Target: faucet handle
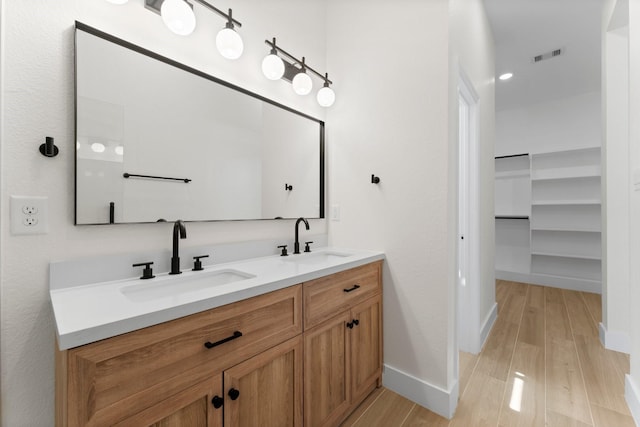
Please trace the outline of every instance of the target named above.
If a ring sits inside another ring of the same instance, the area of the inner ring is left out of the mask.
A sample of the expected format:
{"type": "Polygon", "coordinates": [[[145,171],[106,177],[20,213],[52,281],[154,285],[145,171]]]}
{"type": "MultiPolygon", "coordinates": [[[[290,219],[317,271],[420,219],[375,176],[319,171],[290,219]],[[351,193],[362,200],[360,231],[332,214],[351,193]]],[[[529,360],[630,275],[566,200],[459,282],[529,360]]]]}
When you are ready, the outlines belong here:
{"type": "Polygon", "coordinates": [[[287,249],[287,245],[280,245],[282,246],[277,246],[277,248],[281,248],[282,249],[281,256],[288,256],[287,249]]]}
{"type": "Polygon", "coordinates": [[[206,258],[210,256],[208,255],[202,255],[198,256],[194,256],[193,258],[194,260],[194,266],[192,270],[193,271],[199,271],[203,270],[201,259],[202,258],[206,258]]]}
{"type": "Polygon", "coordinates": [[[315,242],[311,241],[308,241],[306,242],[305,243],[305,248],[304,252],[311,252],[310,245],[311,244],[315,242]]]}
{"type": "Polygon", "coordinates": [[[140,277],[140,279],[149,279],[154,278],[153,272],[151,266],[155,263],[151,262],[144,262],[140,263],[136,263],[131,266],[136,267],[144,266],[143,272],[143,276],[140,277]]]}

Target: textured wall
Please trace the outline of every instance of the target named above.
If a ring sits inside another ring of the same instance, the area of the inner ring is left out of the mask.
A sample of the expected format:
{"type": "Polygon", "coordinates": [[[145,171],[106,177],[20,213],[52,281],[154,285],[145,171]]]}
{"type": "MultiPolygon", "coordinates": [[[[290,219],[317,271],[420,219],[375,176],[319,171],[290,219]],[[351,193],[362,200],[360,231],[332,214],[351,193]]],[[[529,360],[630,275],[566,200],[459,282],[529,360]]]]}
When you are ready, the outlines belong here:
{"type": "MultiPolygon", "coordinates": [[[[77,227],[73,225],[74,188],[73,49],[74,20],[78,20],[322,119],[324,112],[311,96],[302,99],[294,94],[287,83],[266,81],[260,70],[260,61],[269,52],[263,40],[276,36],[283,47],[293,53],[306,56],[309,63],[321,70],[325,69],[325,40],[324,3],[320,1],[262,1],[254,0],[216,1],[216,6],[222,9],[233,7],[235,17],[243,23],[241,30],[245,45],[245,54],[237,61],[227,61],[216,52],[214,41],[215,34],[225,21],[217,15],[197,12],[200,24],[194,34],[186,38],[174,35],[167,30],[158,16],[144,9],[142,0],[131,0],[125,6],[115,6],[103,0],[83,0],[35,1],[4,0],[2,4],[2,65],[3,69],[2,96],[1,165],[2,313],[2,426],[52,426],[54,409],[54,329],[48,295],[48,265],[50,261],[85,256],[170,248],[171,224],[77,227]],[[50,234],[37,236],[13,236],[9,234],[9,195],[40,195],[49,197],[50,234]],[[49,160],[38,153],[37,148],[46,136],[54,136],[61,152],[58,157],[49,160]]],[[[293,237],[293,222],[243,222],[189,224],[185,247],[237,241],[293,237]]],[[[310,223],[314,233],[326,232],[325,220],[310,223]]]]}
{"type": "Polygon", "coordinates": [[[345,78],[335,85],[342,100],[328,113],[331,124],[329,131],[331,204],[340,205],[341,221],[330,223],[330,241],[337,246],[368,247],[385,251],[388,261],[385,273],[384,302],[385,363],[436,386],[447,389],[448,299],[449,276],[447,242],[451,219],[448,210],[449,172],[448,122],[448,5],[446,0],[422,2],[404,0],[399,2],[354,0],[348,1],[329,1],[328,65],[345,78]],[[371,185],[370,174],[381,176],[380,185],[371,185]]]}

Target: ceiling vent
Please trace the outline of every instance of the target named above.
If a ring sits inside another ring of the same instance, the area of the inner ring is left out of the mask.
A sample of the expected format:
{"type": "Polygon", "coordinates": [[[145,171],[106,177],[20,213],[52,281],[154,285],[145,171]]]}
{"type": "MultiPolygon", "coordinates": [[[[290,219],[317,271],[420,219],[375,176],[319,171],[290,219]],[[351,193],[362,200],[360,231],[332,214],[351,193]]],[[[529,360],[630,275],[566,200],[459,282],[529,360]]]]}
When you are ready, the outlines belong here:
{"type": "Polygon", "coordinates": [[[535,63],[550,59],[559,56],[563,54],[564,50],[560,48],[533,57],[533,62],[535,63]]]}

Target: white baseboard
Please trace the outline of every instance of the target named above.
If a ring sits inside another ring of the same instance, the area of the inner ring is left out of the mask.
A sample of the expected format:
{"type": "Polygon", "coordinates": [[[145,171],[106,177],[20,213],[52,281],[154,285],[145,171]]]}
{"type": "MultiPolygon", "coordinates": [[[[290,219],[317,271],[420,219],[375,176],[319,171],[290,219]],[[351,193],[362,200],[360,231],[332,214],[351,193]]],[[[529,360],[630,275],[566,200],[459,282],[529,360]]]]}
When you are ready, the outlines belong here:
{"type": "Polygon", "coordinates": [[[385,364],[383,374],[383,385],[387,388],[420,405],[448,419],[453,418],[458,401],[459,385],[457,380],[452,389],[448,391],[385,364]]]}
{"type": "Polygon", "coordinates": [[[612,350],[628,354],[630,354],[631,346],[630,339],[627,333],[624,332],[607,330],[603,323],[599,323],[599,332],[600,340],[603,345],[606,349],[612,350]]]}
{"type": "Polygon", "coordinates": [[[625,398],[628,405],[631,413],[636,425],[640,426],[640,390],[637,386],[635,382],[628,373],[625,378],[625,398]]]}
{"type": "Polygon", "coordinates": [[[524,273],[501,270],[495,270],[495,275],[496,279],[520,282],[577,291],[596,293],[600,294],[602,291],[602,286],[601,282],[584,279],[556,276],[531,273],[524,273]]]}
{"type": "Polygon", "coordinates": [[[495,302],[487,316],[484,322],[480,331],[480,347],[478,352],[481,351],[495,322],[497,318],[497,310],[498,306],[495,302]]]}

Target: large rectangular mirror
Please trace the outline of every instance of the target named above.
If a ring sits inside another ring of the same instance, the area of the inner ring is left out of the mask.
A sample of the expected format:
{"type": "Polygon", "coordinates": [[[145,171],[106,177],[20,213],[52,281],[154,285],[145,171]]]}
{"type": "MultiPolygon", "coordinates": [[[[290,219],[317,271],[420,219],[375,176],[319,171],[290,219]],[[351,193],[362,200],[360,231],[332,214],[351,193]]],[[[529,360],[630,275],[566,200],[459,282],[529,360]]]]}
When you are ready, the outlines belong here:
{"type": "Polygon", "coordinates": [[[77,22],[76,24],[76,224],[139,223],[181,219],[191,221],[274,219],[298,217],[324,218],[324,123],[316,119],[77,22]]]}

